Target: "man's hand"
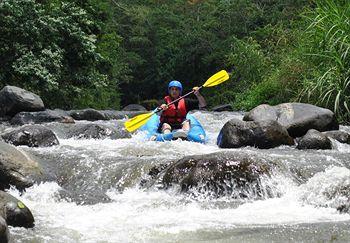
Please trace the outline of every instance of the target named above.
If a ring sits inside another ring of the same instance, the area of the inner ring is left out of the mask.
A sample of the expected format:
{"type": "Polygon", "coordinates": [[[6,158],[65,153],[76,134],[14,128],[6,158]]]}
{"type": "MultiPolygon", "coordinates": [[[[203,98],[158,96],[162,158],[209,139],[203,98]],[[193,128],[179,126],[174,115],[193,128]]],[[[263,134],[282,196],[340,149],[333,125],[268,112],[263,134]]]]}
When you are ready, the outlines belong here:
{"type": "Polygon", "coordinates": [[[200,88],[196,86],[197,87],[193,87],[194,94],[197,96],[200,95],[199,90],[200,88]]]}
{"type": "Polygon", "coordinates": [[[168,105],[164,104],[163,104],[159,107],[163,110],[164,110],[168,109],[168,105]]]}

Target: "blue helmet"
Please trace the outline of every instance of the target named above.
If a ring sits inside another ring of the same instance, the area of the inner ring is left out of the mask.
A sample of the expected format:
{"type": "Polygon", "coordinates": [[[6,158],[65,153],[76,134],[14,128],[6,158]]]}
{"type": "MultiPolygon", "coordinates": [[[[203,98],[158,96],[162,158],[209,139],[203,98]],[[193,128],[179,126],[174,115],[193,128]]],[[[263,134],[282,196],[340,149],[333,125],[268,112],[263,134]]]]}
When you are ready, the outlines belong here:
{"type": "Polygon", "coordinates": [[[181,94],[182,92],[182,86],[181,82],[174,80],[170,82],[168,86],[168,91],[169,91],[171,87],[175,87],[179,88],[181,94]]]}

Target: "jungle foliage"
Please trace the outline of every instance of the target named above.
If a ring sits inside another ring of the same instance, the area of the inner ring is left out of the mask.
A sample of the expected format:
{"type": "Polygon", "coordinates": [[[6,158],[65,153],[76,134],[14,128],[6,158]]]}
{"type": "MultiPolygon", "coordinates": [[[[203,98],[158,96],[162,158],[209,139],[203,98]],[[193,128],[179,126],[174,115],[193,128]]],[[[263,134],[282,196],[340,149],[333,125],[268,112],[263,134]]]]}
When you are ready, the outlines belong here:
{"type": "Polygon", "coordinates": [[[203,92],[211,106],[231,102],[236,109],[248,110],[262,103],[274,104],[293,101],[309,102],[333,110],[343,122],[349,121],[350,91],[350,2],[346,0],[193,0],[70,0],[1,0],[0,5],[0,85],[16,85],[39,93],[49,107],[72,108],[89,107],[100,108],[118,108],[129,103],[139,103],[163,97],[166,92],[167,83],[174,79],[182,81],[186,91],[202,83],[215,72],[225,69],[231,72],[231,81],[203,92]]]}

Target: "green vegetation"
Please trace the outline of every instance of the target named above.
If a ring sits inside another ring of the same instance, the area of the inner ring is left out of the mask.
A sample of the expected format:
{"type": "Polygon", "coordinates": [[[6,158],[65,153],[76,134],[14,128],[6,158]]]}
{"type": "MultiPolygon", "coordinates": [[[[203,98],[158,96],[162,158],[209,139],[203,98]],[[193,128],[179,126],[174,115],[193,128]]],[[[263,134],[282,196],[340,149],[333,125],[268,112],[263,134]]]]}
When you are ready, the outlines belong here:
{"type": "Polygon", "coordinates": [[[168,81],[175,79],[182,81],[186,91],[202,83],[214,73],[222,69],[232,72],[231,81],[215,88],[203,91],[210,105],[230,103],[237,109],[248,110],[262,103],[274,104],[293,101],[309,102],[333,110],[343,122],[350,122],[350,92],[350,2],[346,0],[224,0],[91,0],[84,1],[30,0],[2,0],[0,4],[0,85],[16,85],[39,93],[49,107],[74,108],[89,107],[100,108],[118,108],[129,103],[144,103],[164,96],[168,81]]]}

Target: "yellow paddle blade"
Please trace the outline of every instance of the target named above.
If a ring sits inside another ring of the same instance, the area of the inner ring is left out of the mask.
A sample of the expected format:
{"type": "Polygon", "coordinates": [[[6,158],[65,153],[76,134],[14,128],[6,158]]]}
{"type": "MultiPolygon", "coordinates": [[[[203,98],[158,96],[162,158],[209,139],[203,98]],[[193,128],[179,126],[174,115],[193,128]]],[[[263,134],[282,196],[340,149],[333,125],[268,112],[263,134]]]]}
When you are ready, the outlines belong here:
{"type": "Polygon", "coordinates": [[[154,113],[155,112],[151,112],[151,113],[142,114],[134,117],[128,120],[124,123],[124,126],[127,131],[132,132],[136,130],[145,124],[148,120],[154,113]]]}
{"type": "Polygon", "coordinates": [[[229,75],[228,74],[225,70],[221,70],[212,76],[207,80],[203,86],[204,87],[210,87],[215,86],[224,82],[229,79],[229,75]]]}

